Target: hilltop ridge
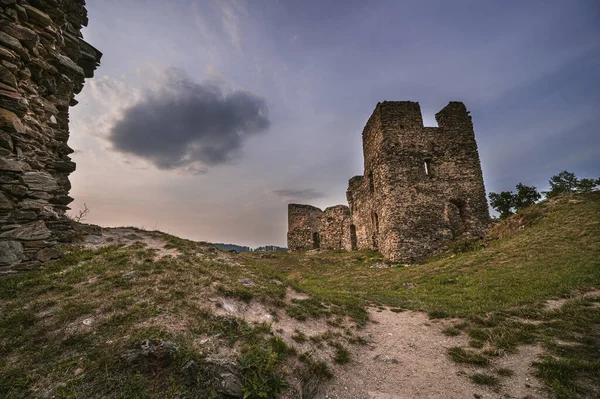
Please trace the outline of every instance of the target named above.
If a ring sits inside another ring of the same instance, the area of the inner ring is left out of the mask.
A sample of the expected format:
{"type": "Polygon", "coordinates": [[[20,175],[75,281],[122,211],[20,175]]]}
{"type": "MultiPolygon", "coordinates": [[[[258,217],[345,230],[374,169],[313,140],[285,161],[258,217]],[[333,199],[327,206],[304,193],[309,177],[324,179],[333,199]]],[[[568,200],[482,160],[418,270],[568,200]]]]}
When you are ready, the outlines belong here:
{"type": "Polygon", "coordinates": [[[550,198],[494,226],[486,243],[463,243],[421,265],[386,263],[376,251],[312,251],[305,253],[249,252],[237,255],[220,250],[210,243],[197,243],[161,233],[130,228],[110,229],[84,237],[80,244],[62,246],[63,258],[36,270],[0,279],[0,373],[0,393],[3,397],[112,398],[197,397],[304,398],[396,398],[423,395],[436,398],[488,397],[596,397],[600,390],[598,349],[600,316],[600,192],[550,198]]]}

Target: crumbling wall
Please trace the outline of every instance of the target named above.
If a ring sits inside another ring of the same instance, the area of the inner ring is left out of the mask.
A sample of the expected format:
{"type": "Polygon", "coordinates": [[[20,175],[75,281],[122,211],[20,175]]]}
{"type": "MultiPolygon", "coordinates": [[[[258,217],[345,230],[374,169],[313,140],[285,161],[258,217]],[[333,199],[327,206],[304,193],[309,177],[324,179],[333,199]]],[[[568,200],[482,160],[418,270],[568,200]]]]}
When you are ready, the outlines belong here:
{"type": "MultiPolygon", "coordinates": [[[[412,261],[425,258],[439,250],[456,238],[480,236],[484,234],[489,222],[489,215],[479,157],[471,117],[463,103],[451,102],[435,116],[439,127],[424,127],[419,103],[407,101],[386,101],[378,104],[363,130],[364,175],[350,178],[347,194],[350,214],[349,219],[324,215],[319,232],[324,239],[321,247],[325,249],[377,249],[387,258],[393,261],[412,261]]],[[[328,209],[344,209],[342,205],[328,209]]]]}
{"type": "Polygon", "coordinates": [[[302,251],[320,248],[320,234],[321,218],[323,214],[322,210],[313,206],[296,204],[288,204],[288,234],[287,238],[289,251],[302,251]]]}
{"type": "Polygon", "coordinates": [[[489,216],[478,152],[470,115],[462,103],[452,102],[436,115],[439,127],[424,127],[418,103],[398,102],[385,102],[378,105],[382,120],[381,127],[385,142],[381,153],[375,155],[381,160],[380,171],[385,174],[379,205],[380,232],[379,249],[388,259],[399,261],[410,261],[423,258],[439,250],[458,237],[483,235],[489,221],[489,216]]]}
{"type": "Polygon", "coordinates": [[[72,199],[69,195],[70,186],[68,175],[76,169],[69,156],[73,151],[67,144],[69,136],[69,107],[78,104],[73,96],[82,90],[85,78],[92,77],[102,54],[82,39],[81,28],[88,23],[84,0],[0,0],[0,274],[39,267],[41,263],[60,256],[54,248],[57,242],[72,239],[73,231],[65,214],[72,199]]]}
{"type": "Polygon", "coordinates": [[[319,228],[320,240],[320,248],[327,250],[337,250],[342,249],[351,250],[351,240],[350,233],[351,217],[349,207],[344,205],[336,205],[338,206],[329,207],[324,210],[319,228]]]}

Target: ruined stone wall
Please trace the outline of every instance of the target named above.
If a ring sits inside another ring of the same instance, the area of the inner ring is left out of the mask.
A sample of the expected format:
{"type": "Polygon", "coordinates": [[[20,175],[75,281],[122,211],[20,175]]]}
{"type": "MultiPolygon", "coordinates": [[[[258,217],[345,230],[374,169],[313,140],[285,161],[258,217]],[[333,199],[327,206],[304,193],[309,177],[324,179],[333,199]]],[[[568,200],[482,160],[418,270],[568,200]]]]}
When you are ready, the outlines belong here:
{"type": "Polygon", "coordinates": [[[380,104],[381,128],[385,138],[381,153],[377,154],[382,164],[379,169],[384,175],[378,207],[380,230],[379,250],[390,260],[405,261],[421,259],[435,252],[458,237],[483,235],[489,221],[489,215],[477,148],[470,115],[462,103],[452,102],[436,115],[439,128],[424,127],[418,103],[398,102],[385,102],[380,104]]]}
{"type": "Polygon", "coordinates": [[[352,224],[350,210],[348,206],[342,205],[338,205],[332,207],[326,208],[323,213],[319,229],[320,239],[320,248],[327,250],[335,250],[342,249],[351,250],[350,224],[352,224]]]}
{"type": "Polygon", "coordinates": [[[39,267],[41,263],[60,255],[52,248],[60,241],[67,241],[74,235],[69,220],[64,216],[72,199],[69,195],[70,186],[68,175],[76,169],[69,156],[73,151],[67,144],[69,136],[69,107],[78,103],[73,96],[82,90],[85,78],[91,77],[101,58],[101,53],[83,40],[80,29],[88,23],[84,0],[0,0],[0,274],[39,267]]]}
{"type": "Polygon", "coordinates": [[[302,251],[320,248],[320,233],[321,219],[324,212],[320,209],[310,205],[288,204],[288,234],[287,238],[289,251],[302,251]]]}
{"type": "Polygon", "coordinates": [[[463,103],[451,102],[435,116],[439,127],[424,127],[419,103],[409,101],[391,102],[378,103],[363,131],[364,175],[350,178],[347,196],[351,218],[343,222],[320,223],[319,233],[324,236],[328,230],[332,240],[326,239],[324,249],[377,249],[387,258],[394,261],[411,261],[424,258],[441,249],[452,240],[462,237],[483,236],[489,221],[489,215],[479,157],[470,115],[463,103]],[[340,230],[338,225],[349,226],[340,230]]]}

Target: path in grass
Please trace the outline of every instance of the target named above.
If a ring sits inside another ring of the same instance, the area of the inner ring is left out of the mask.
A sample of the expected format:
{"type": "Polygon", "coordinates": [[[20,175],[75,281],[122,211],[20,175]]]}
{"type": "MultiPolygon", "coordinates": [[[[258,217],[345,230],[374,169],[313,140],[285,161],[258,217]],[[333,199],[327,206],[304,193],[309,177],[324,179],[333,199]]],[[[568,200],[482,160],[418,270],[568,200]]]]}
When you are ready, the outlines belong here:
{"type": "Polygon", "coordinates": [[[518,353],[498,359],[493,366],[482,367],[454,363],[447,355],[449,348],[467,345],[468,337],[463,334],[456,336],[447,336],[441,331],[460,323],[460,320],[430,320],[425,313],[409,311],[398,313],[387,310],[370,309],[371,320],[364,332],[372,337],[372,343],[353,353],[352,362],[335,370],[336,378],[326,389],[326,397],[333,398],[377,399],[432,398],[503,398],[507,397],[522,398],[542,398],[546,396],[542,388],[542,383],[533,376],[531,365],[537,358],[541,351],[540,346],[528,346],[520,348],[518,353]],[[498,386],[490,387],[471,382],[470,377],[479,373],[492,376],[498,380],[498,386]],[[501,377],[498,373],[507,373],[507,369],[511,370],[512,376],[501,377]]]}

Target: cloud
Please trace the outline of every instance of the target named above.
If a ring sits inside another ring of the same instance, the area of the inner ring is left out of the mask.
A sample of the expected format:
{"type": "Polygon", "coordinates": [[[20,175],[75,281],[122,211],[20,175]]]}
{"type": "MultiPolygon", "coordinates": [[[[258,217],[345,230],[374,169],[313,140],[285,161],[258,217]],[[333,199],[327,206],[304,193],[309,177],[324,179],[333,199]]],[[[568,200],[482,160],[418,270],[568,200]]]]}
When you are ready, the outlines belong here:
{"type": "Polygon", "coordinates": [[[234,1],[232,2],[224,2],[222,8],[222,22],[223,28],[226,33],[229,37],[232,43],[237,49],[241,49],[241,45],[240,22],[238,15],[238,13],[242,8],[240,4],[234,1]]]}
{"type": "Polygon", "coordinates": [[[281,198],[288,201],[295,200],[308,200],[320,198],[325,197],[325,193],[311,188],[306,189],[280,189],[271,191],[272,194],[281,198]]]}
{"type": "Polygon", "coordinates": [[[232,162],[248,137],[265,132],[270,126],[267,104],[263,98],[246,91],[235,91],[225,92],[222,85],[210,82],[196,83],[189,79],[179,69],[171,68],[166,71],[163,78],[152,89],[146,89],[137,102],[123,111],[121,117],[113,125],[107,138],[111,142],[113,150],[142,158],[150,162],[160,169],[199,173],[205,172],[208,167],[232,162]]]}

